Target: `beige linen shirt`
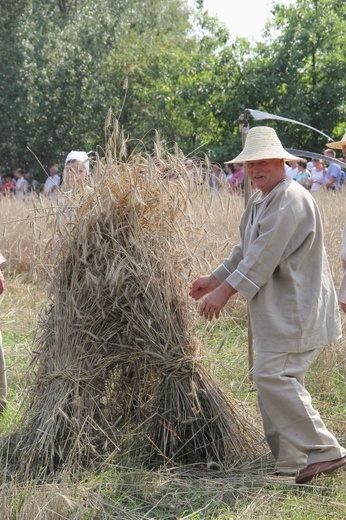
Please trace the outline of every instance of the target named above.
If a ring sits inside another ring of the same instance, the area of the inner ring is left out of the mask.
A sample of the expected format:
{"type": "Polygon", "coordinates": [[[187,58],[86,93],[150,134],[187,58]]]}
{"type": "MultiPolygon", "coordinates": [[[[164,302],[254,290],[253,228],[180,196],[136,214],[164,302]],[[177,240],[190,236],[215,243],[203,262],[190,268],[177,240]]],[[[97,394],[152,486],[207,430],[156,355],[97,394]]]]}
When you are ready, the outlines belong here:
{"type": "Polygon", "coordinates": [[[341,257],[343,272],[343,276],[340,287],[338,295],[338,298],[341,303],[346,303],[346,221],[343,229],[342,244],[341,253],[341,257]]]}
{"type": "Polygon", "coordinates": [[[323,230],[319,211],[314,199],[307,190],[291,179],[286,178],[265,197],[261,199],[261,192],[255,192],[249,200],[240,222],[240,244],[236,246],[230,256],[212,273],[221,282],[225,280],[248,299],[255,351],[294,352],[306,351],[321,347],[338,339],[341,335],[341,325],[336,294],[323,242],[323,230]]]}

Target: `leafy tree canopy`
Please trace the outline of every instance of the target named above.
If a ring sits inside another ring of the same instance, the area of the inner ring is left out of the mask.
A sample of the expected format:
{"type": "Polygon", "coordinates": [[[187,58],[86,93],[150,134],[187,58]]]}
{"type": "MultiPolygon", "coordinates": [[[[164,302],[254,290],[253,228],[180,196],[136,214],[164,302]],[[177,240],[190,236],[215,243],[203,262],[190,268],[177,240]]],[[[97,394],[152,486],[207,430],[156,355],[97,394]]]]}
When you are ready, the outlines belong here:
{"type": "MultiPolygon", "coordinates": [[[[301,121],[319,129],[336,139],[341,138],[345,125],[345,91],[346,65],[344,56],[346,7],[344,3],[334,0],[298,0],[291,6],[275,4],[263,40],[254,44],[244,39],[233,39],[224,26],[204,11],[203,0],[197,0],[193,9],[183,0],[14,0],[7,2],[0,0],[1,13],[0,24],[1,33],[0,50],[3,73],[0,77],[1,173],[22,166],[44,175],[35,155],[46,169],[55,162],[61,165],[65,155],[71,148],[89,150],[103,145],[108,136],[105,121],[109,108],[117,116],[128,137],[129,151],[141,141],[146,149],[151,151],[156,131],[169,149],[176,142],[186,154],[207,153],[213,160],[224,161],[238,153],[241,143],[237,119],[243,108],[254,108],[301,121]]],[[[308,148],[319,152],[326,142],[323,137],[301,126],[281,122],[273,124],[287,146],[308,148]]]]}

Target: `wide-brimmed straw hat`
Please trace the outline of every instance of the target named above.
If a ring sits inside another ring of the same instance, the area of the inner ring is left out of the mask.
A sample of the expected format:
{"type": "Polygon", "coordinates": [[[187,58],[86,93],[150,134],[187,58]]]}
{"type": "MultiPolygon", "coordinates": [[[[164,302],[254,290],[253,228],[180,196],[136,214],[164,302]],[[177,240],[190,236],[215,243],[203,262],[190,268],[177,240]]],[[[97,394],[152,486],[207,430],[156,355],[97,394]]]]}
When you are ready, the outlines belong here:
{"type": "Polygon", "coordinates": [[[329,143],[328,142],[326,146],[329,148],[335,149],[339,149],[341,150],[345,145],[346,147],[346,133],[345,133],[341,141],[340,141],[329,143]]]}
{"type": "Polygon", "coordinates": [[[71,151],[67,156],[65,160],[65,167],[71,160],[76,160],[82,163],[85,167],[88,174],[89,174],[89,158],[87,153],[83,151],[71,151]]]}
{"type": "Polygon", "coordinates": [[[287,152],[283,147],[274,129],[270,127],[262,126],[250,128],[247,136],[243,150],[235,159],[226,162],[226,164],[261,160],[268,159],[300,160],[299,158],[287,152]]]}

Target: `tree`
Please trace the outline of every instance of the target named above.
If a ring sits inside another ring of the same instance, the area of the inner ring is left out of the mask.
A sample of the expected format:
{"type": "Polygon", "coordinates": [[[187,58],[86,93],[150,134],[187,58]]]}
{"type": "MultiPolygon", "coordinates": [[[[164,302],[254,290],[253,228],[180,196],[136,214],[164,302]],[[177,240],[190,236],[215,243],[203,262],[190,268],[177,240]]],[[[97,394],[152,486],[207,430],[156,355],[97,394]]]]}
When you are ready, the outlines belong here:
{"type": "MultiPolygon", "coordinates": [[[[263,41],[254,45],[245,39],[231,40],[225,27],[204,11],[202,0],[195,1],[196,9],[190,9],[184,0],[17,0],[6,4],[1,0],[3,15],[0,19],[2,34],[0,46],[3,73],[0,79],[0,106],[2,113],[0,128],[2,136],[0,170],[25,166],[44,174],[36,159],[35,154],[46,168],[56,162],[61,164],[66,153],[72,148],[93,149],[105,142],[105,119],[110,108],[117,117],[128,136],[129,152],[140,142],[150,152],[157,132],[169,149],[177,142],[185,154],[207,153],[212,160],[224,161],[235,155],[242,145],[237,119],[244,108],[255,108],[301,121],[315,127],[337,139],[344,132],[346,67],[343,51],[345,40],[345,4],[334,0],[297,0],[294,6],[274,5],[272,18],[263,41]]],[[[308,148],[319,152],[326,142],[318,134],[297,125],[278,123],[278,131],[286,146],[308,148]]]]}
{"type": "MultiPolygon", "coordinates": [[[[340,136],[340,122],[345,120],[345,92],[346,62],[344,57],[345,27],[346,8],[344,3],[327,0],[297,0],[296,4],[291,6],[276,5],[273,10],[273,19],[267,27],[267,37],[265,41],[258,44],[255,50],[256,55],[245,64],[244,73],[243,95],[251,105],[249,108],[255,108],[304,122],[335,138],[340,136]],[[274,31],[274,36],[269,35],[274,31]]],[[[325,146],[325,138],[300,126],[279,123],[281,131],[285,136],[287,145],[319,151],[325,146]]]]}
{"type": "Polygon", "coordinates": [[[26,67],[25,54],[26,40],[22,36],[22,26],[26,11],[29,5],[29,0],[15,0],[8,2],[1,0],[0,5],[1,10],[0,23],[0,50],[2,74],[0,76],[0,127],[1,141],[0,146],[3,171],[12,171],[16,168],[25,166],[25,159],[27,152],[27,126],[26,122],[28,109],[27,101],[29,94],[26,78],[26,67]]]}

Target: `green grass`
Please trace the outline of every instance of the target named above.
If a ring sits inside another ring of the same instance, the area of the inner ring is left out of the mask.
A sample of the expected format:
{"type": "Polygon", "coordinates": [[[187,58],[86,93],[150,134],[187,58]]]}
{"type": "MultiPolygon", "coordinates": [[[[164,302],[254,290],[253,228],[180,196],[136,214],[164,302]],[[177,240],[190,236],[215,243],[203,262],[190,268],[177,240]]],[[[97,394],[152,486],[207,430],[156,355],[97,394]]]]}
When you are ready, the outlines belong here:
{"type": "MultiPolygon", "coordinates": [[[[109,520],[113,519],[130,520],[239,520],[318,520],[328,518],[340,520],[346,518],[346,472],[320,478],[314,485],[296,486],[293,480],[268,476],[265,461],[262,466],[257,463],[242,471],[222,473],[196,471],[192,468],[159,469],[155,471],[148,471],[127,453],[100,463],[89,470],[77,468],[63,472],[52,482],[21,482],[14,474],[6,481],[4,470],[0,495],[1,520],[47,519],[109,520]]],[[[8,310],[2,317],[3,340],[8,371],[9,389],[9,408],[0,420],[0,432],[3,436],[14,424],[20,425],[21,418],[18,412],[25,384],[25,372],[31,357],[33,332],[38,311],[44,299],[44,292],[36,286],[9,284],[10,292],[1,306],[8,310]]],[[[246,318],[239,309],[233,319],[227,312],[213,324],[199,323],[196,333],[200,341],[201,351],[206,364],[225,392],[241,400],[257,419],[256,392],[248,377],[246,318]]],[[[320,357],[314,364],[307,378],[307,383],[318,409],[341,441],[346,444],[345,404],[346,400],[346,367],[343,342],[320,357]]]]}

